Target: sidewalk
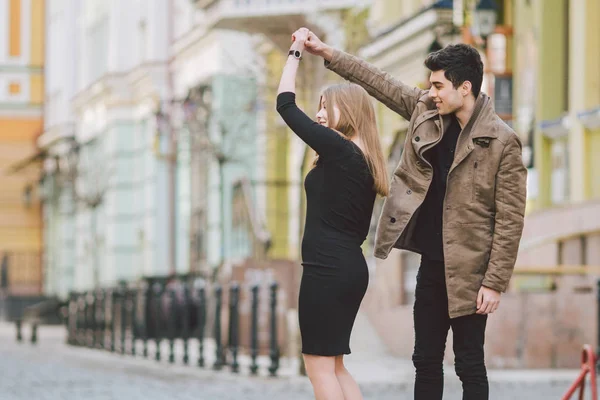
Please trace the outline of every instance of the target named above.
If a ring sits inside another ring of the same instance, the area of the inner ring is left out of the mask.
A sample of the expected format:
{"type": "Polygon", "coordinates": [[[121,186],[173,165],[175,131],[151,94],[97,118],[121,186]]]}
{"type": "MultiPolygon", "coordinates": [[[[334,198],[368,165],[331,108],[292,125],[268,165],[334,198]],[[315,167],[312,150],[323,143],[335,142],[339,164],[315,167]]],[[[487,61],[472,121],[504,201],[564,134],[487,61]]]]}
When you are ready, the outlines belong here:
{"type": "MultiPolygon", "coordinates": [[[[389,354],[365,315],[358,314],[350,345],[352,353],[344,358],[348,369],[360,384],[384,383],[395,384],[412,384],[414,377],[414,370],[411,360],[395,357],[389,354]]],[[[519,382],[528,383],[537,382],[558,383],[572,382],[580,371],[572,369],[542,369],[508,370],[488,370],[489,382],[519,382]]],[[[109,355],[107,351],[66,346],[66,329],[61,326],[40,326],[38,330],[38,347],[50,346],[55,350],[62,348],[93,354],[109,355]]],[[[184,352],[182,341],[175,341],[175,365],[184,368],[197,368],[198,354],[198,340],[192,339],[189,344],[189,366],[184,365],[182,361],[184,352]]],[[[299,375],[299,360],[282,357],[277,375],[280,377],[306,379],[299,375]]],[[[0,339],[1,347],[16,345],[16,329],[14,324],[0,322],[0,339]]],[[[136,343],[136,358],[130,355],[120,356],[130,361],[138,361],[143,363],[154,362],[156,347],[154,342],[148,342],[148,361],[142,357],[143,343],[139,339],[136,343]]],[[[205,369],[210,370],[215,360],[215,345],[213,340],[207,339],[204,346],[205,369]]],[[[241,353],[237,358],[240,365],[240,375],[249,377],[250,356],[241,353]]],[[[259,374],[264,377],[268,376],[268,368],[271,362],[268,356],[260,356],[257,361],[260,367],[259,374]]],[[[452,366],[445,364],[445,376],[448,384],[460,384],[452,366]]],[[[161,342],[161,363],[168,364],[169,346],[167,340],[161,342]]],[[[30,326],[26,323],[23,327],[23,346],[31,346],[29,342],[31,335],[30,326]]],[[[224,366],[220,374],[229,373],[230,366],[224,366]]],[[[120,357],[117,352],[114,357],[120,357]]]]}
{"type": "MultiPolygon", "coordinates": [[[[65,345],[65,327],[43,326],[38,329],[38,345],[30,345],[30,327],[26,324],[23,330],[23,342],[18,344],[15,339],[15,325],[0,324],[0,390],[2,400],[78,400],[84,398],[88,400],[154,400],[173,398],[180,400],[269,400],[273,399],[306,400],[313,398],[310,383],[306,377],[298,375],[298,361],[283,358],[276,379],[268,376],[269,358],[259,357],[260,375],[252,378],[249,373],[249,356],[240,356],[240,374],[233,374],[228,366],[219,371],[213,371],[214,344],[206,341],[206,368],[197,367],[197,341],[191,341],[189,366],[182,363],[183,347],[179,341],[176,347],[176,363],[168,363],[168,342],[161,345],[161,362],[154,361],[154,344],[150,343],[148,360],[141,356],[142,342],[136,344],[137,357],[99,350],[65,345]]],[[[367,320],[359,316],[351,345],[353,353],[347,357],[347,366],[356,378],[366,400],[412,400],[414,374],[410,360],[390,356],[377,338],[367,320]]],[[[579,371],[535,370],[506,371],[490,371],[490,389],[494,400],[528,399],[533,400],[559,400],[579,371]]],[[[461,397],[462,390],[451,366],[446,366],[445,399],[456,399],[461,397]]]]}
{"type": "MultiPolygon", "coordinates": [[[[198,343],[195,339],[190,341],[189,350],[189,365],[184,365],[182,361],[184,352],[182,341],[176,341],[175,352],[176,363],[168,364],[169,348],[167,340],[161,342],[161,362],[154,361],[156,347],[153,341],[148,343],[148,359],[142,358],[142,342],[136,341],[136,357],[129,355],[112,354],[104,350],[90,349],[65,345],[66,331],[63,326],[40,326],[38,330],[38,343],[36,348],[40,351],[57,352],[62,351],[85,358],[105,361],[109,357],[120,360],[130,366],[158,367],[163,373],[167,369],[175,373],[204,373],[217,374],[221,377],[249,377],[250,357],[242,354],[237,358],[241,368],[239,374],[230,373],[230,366],[224,366],[222,370],[213,372],[212,367],[214,360],[214,341],[208,339],[205,344],[205,368],[198,368],[198,343]]],[[[345,357],[346,366],[361,386],[366,385],[396,385],[412,387],[414,376],[414,369],[410,360],[392,356],[388,353],[365,316],[359,313],[351,341],[352,354],[345,357]]],[[[560,385],[567,387],[576,377],[579,370],[488,370],[489,382],[500,384],[509,383],[560,385]]],[[[299,363],[297,359],[281,358],[277,376],[290,382],[307,381],[306,377],[299,376],[299,363]]],[[[0,351],[17,346],[15,324],[0,323],[0,351]]],[[[445,365],[446,386],[461,385],[451,366],[445,365]]],[[[260,356],[258,360],[260,377],[267,378],[270,359],[266,356],[260,356]]],[[[30,342],[30,327],[27,323],[23,328],[23,348],[32,348],[30,342]]]]}

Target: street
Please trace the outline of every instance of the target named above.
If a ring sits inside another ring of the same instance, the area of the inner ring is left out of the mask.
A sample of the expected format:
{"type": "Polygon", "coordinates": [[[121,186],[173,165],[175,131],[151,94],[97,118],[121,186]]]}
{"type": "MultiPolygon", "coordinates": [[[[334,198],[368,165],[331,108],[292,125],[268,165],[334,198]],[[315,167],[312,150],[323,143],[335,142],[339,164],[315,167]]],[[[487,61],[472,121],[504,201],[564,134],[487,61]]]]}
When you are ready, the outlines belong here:
{"type": "MultiPolygon", "coordinates": [[[[125,399],[129,400],[176,399],[184,400],[269,399],[283,399],[296,400],[313,398],[308,378],[298,376],[266,377],[249,377],[244,366],[239,377],[226,369],[218,372],[193,366],[183,366],[180,361],[173,365],[166,363],[164,354],[162,362],[109,353],[105,351],[70,347],[65,345],[61,328],[40,327],[38,345],[32,345],[26,340],[18,344],[15,340],[13,326],[3,325],[0,329],[0,399],[5,400],[76,400],[80,399],[93,400],[125,399]]],[[[507,400],[520,399],[559,399],[578,371],[490,371],[491,399],[507,400]]],[[[366,399],[389,400],[412,399],[412,375],[407,360],[398,360],[395,366],[387,367],[394,360],[384,360],[377,366],[374,359],[358,355],[354,363],[349,359],[349,369],[357,376],[366,399]],[[389,373],[379,372],[376,368],[385,368],[389,373]]],[[[446,367],[447,375],[445,399],[460,399],[460,384],[450,367],[446,367]]]]}

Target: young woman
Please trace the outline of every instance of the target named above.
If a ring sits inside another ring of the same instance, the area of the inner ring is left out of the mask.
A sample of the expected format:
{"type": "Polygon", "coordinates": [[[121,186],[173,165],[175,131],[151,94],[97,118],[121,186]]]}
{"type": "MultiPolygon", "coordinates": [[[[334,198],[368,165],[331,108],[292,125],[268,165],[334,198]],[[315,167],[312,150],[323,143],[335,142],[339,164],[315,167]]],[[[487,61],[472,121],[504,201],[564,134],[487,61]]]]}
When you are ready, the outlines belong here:
{"type": "Polygon", "coordinates": [[[368,271],[361,247],[367,235],[376,195],[386,196],[388,192],[388,181],[382,152],[377,131],[374,110],[368,93],[358,85],[346,83],[330,87],[322,93],[316,123],[303,113],[295,104],[295,78],[309,30],[301,29],[294,33],[292,46],[282,75],[277,97],[277,110],[290,128],[318,154],[314,167],[306,177],[307,212],[305,230],[302,246],[303,272],[299,297],[299,318],[305,366],[317,400],[351,400],[362,399],[361,390],[343,365],[343,354],[350,354],[349,339],[356,315],[368,284],[368,271]]]}

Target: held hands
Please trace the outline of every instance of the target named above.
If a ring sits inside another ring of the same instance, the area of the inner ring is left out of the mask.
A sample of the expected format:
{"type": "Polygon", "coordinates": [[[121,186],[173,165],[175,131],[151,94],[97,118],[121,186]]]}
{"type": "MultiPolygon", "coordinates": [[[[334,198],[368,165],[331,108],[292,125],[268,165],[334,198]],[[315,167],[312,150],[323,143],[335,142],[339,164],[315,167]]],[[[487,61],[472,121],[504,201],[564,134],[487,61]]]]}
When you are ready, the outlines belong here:
{"type": "Polygon", "coordinates": [[[309,35],[310,31],[306,28],[300,28],[292,34],[292,49],[297,50],[302,50],[306,47],[306,43],[308,40],[309,35]]]}
{"type": "Polygon", "coordinates": [[[499,306],[500,301],[501,293],[489,288],[482,286],[479,291],[477,299],[477,309],[476,314],[490,314],[497,310],[499,306]]]}
{"type": "Polygon", "coordinates": [[[292,35],[292,42],[302,42],[304,48],[311,54],[323,57],[326,61],[331,61],[333,49],[321,41],[318,36],[311,31],[306,28],[301,28],[292,35]]]}

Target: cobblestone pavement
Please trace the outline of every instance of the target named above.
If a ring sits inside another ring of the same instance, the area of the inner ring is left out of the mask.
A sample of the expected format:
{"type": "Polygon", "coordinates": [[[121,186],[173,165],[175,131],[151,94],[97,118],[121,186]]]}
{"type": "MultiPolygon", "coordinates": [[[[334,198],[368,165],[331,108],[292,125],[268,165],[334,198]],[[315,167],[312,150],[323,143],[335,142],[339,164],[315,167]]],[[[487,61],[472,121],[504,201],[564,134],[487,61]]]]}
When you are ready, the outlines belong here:
{"type": "MultiPolygon", "coordinates": [[[[312,398],[312,392],[307,378],[291,375],[292,367],[284,365],[281,371],[284,376],[271,378],[265,376],[251,377],[244,372],[237,376],[226,370],[217,372],[177,363],[172,365],[164,361],[159,362],[115,354],[104,351],[64,346],[64,337],[62,329],[42,327],[39,332],[39,343],[35,346],[25,342],[17,344],[14,338],[14,330],[0,324],[0,400],[7,400],[139,400],[169,399],[186,400],[218,400],[235,399],[254,400],[275,399],[296,400],[312,398]]],[[[508,400],[520,399],[541,400],[559,399],[578,371],[490,371],[491,399],[508,400]]],[[[412,399],[412,372],[407,361],[398,359],[374,360],[366,356],[356,355],[354,362],[350,357],[349,368],[358,378],[366,399],[389,400],[412,399]]],[[[444,399],[460,399],[460,385],[453,372],[449,369],[444,399]]]]}

